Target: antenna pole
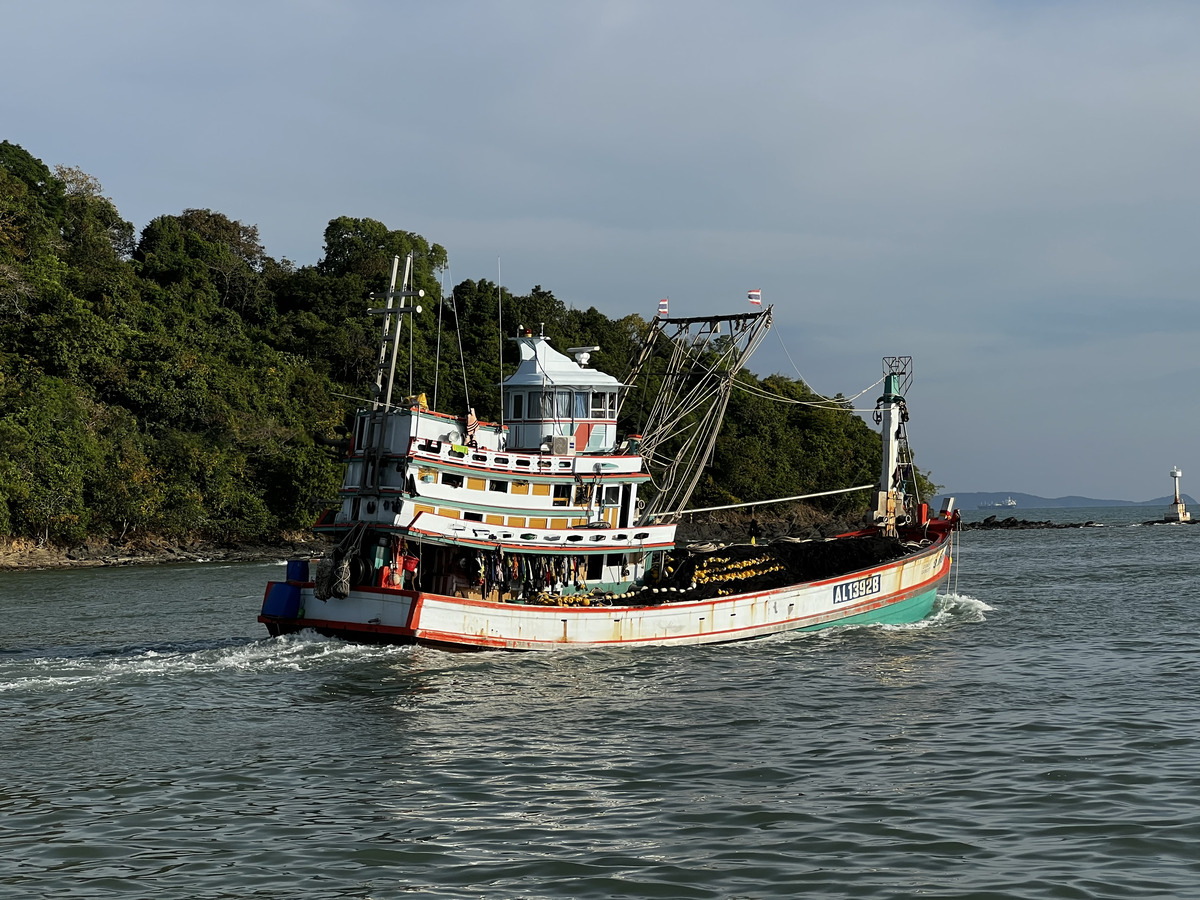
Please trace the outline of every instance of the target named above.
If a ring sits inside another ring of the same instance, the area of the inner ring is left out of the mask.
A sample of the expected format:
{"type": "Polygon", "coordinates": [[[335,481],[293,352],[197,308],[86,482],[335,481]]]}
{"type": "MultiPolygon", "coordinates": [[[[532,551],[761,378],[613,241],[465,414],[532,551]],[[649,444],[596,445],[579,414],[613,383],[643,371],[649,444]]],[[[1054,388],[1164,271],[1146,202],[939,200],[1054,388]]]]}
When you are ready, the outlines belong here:
{"type": "MultiPolygon", "coordinates": [[[[403,320],[397,320],[397,326],[392,343],[389,373],[387,381],[387,388],[384,407],[390,410],[395,370],[403,320]]],[[[409,293],[413,258],[411,251],[406,258],[404,276],[402,284],[402,295],[409,293]]],[[[402,314],[411,310],[402,306],[396,311],[402,314]]],[[[393,271],[395,271],[398,256],[394,258],[393,271]]]]}
{"type": "Polygon", "coordinates": [[[503,347],[505,338],[502,321],[502,296],[501,289],[500,256],[497,260],[497,273],[498,277],[497,286],[498,323],[499,335],[499,376],[500,410],[499,424],[503,430],[505,416],[503,386],[504,379],[503,368],[503,347]]]}
{"type": "MultiPolygon", "coordinates": [[[[408,391],[409,396],[413,396],[414,366],[414,354],[413,350],[415,327],[415,320],[410,312],[409,318],[410,343],[409,348],[409,368],[408,391]]],[[[410,252],[406,266],[407,269],[411,269],[413,257],[412,253],[410,252]]],[[[406,282],[406,289],[410,286],[410,282],[406,282]]]]}
{"type": "MultiPolygon", "coordinates": [[[[391,333],[393,315],[411,314],[422,310],[420,306],[393,305],[394,298],[424,297],[424,290],[411,291],[413,256],[410,252],[407,258],[402,291],[396,291],[395,287],[399,256],[394,256],[390,285],[386,297],[386,308],[368,309],[369,314],[383,316],[383,321],[376,386],[372,403],[372,410],[378,410],[383,396],[382,405],[385,411],[390,411],[396,363],[402,323],[398,318],[395,324],[395,332],[391,333]],[[386,371],[386,387],[384,384],[386,371]]],[[[376,299],[373,293],[369,298],[376,299]]]]}
{"type": "Polygon", "coordinates": [[[444,297],[444,288],[446,277],[444,268],[442,272],[440,295],[438,311],[438,331],[435,358],[433,402],[431,409],[437,410],[438,390],[440,370],[440,347],[442,335],[443,323],[444,297]]]}

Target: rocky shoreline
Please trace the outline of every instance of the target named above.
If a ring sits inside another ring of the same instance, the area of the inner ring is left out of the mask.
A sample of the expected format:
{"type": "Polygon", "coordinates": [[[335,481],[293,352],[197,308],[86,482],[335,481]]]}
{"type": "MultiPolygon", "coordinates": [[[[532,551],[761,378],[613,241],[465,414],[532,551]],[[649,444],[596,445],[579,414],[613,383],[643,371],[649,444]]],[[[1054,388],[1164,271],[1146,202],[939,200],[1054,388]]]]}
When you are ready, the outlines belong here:
{"type": "Polygon", "coordinates": [[[0,570],[24,570],[210,562],[246,562],[320,556],[329,543],[314,537],[289,539],[274,543],[236,544],[201,541],[175,543],[162,539],[148,539],[123,544],[95,541],[69,548],[40,545],[33,541],[21,540],[0,542],[0,570]]]}
{"type": "MultiPolygon", "coordinates": [[[[120,544],[98,540],[69,549],[40,545],[32,541],[0,541],[0,571],[15,570],[211,562],[247,562],[320,556],[331,544],[317,536],[290,535],[277,543],[240,544],[205,541],[173,542],[158,537],[120,544]]],[[[799,508],[786,515],[750,517],[742,513],[711,514],[684,518],[677,532],[678,545],[712,542],[724,544],[749,543],[751,539],[764,543],[783,537],[819,539],[858,529],[866,524],[863,520],[831,518],[809,508],[799,508]]],[[[1106,526],[1091,520],[1075,523],[1059,523],[990,515],[980,522],[962,522],[962,530],[1074,529],[1106,526]]],[[[1169,524],[1156,519],[1142,524],[1169,524]]]]}
{"type": "MultiPolygon", "coordinates": [[[[1104,523],[1099,523],[1092,520],[1079,523],[1059,523],[1047,521],[1034,521],[1007,517],[1002,519],[992,514],[979,522],[962,523],[962,530],[1015,530],[1038,529],[1075,529],[1091,527],[1106,527],[1104,523]]],[[[1200,524],[1200,522],[1192,521],[1180,523],[1167,522],[1163,520],[1151,520],[1140,524],[1150,525],[1181,524],[1185,525],[1200,524]]]]}
{"type": "MultiPolygon", "coordinates": [[[[0,541],[0,571],[209,562],[244,562],[309,557],[318,558],[331,544],[321,537],[297,534],[287,536],[279,542],[244,544],[228,542],[198,541],[174,542],[163,538],[151,537],[124,543],[95,540],[79,546],[64,548],[38,544],[29,540],[0,541]]],[[[708,542],[731,543],[767,542],[783,536],[817,538],[828,537],[862,527],[861,521],[830,518],[815,510],[801,507],[785,515],[753,517],[738,513],[719,513],[684,518],[676,532],[679,545],[708,542]]]]}

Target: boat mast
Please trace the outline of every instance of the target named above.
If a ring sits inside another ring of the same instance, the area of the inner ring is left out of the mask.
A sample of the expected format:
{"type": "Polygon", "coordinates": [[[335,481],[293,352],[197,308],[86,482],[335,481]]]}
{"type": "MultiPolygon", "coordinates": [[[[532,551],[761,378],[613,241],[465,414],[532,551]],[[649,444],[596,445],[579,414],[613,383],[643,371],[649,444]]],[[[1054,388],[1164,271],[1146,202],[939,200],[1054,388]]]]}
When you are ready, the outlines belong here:
{"type": "MultiPolygon", "coordinates": [[[[396,298],[424,297],[424,290],[412,291],[413,257],[411,252],[407,255],[401,291],[395,290],[400,256],[394,256],[385,308],[368,308],[368,314],[383,317],[376,378],[372,393],[372,403],[363,435],[364,460],[361,469],[360,490],[363,494],[378,493],[379,469],[385,442],[386,418],[391,409],[394,380],[401,330],[401,315],[421,312],[421,306],[406,306],[395,303],[396,298]]],[[[377,299],[373,292],[368,299],[377,299]]]]}
{"type": "Polygon", "coordinates": [[[499,423],[503,434],[505,417],[504,388],[503,348],[505,341],[505,336],[503,328],[501,279],[500,268],[500,256],[497,260],[497,302],[499,347],[498,352],[499,374],[499,423]]]}
{"type": "MultiPolygon", "coordinates": [[[[377,367],[377,374],[373,393],[372,410],[377,410],[382,406],[385,410],[390,408],[401,332],[400,315],[422,312],[421,305],[412,306],[394,305],[394,298],[424,297],[424,290],[412,291],[412,282],[414,255],[411,251],[406,258],[404,277],[401,291],[395,291],[400,256],[394,256],[389,287],[385,295],[386,307],[368,309],[368,313],[383,317],[377,367]]],[[[376,294],[370,293],[369,299],[377,299],[376,294]]]]}
{"type": "Polygon", "coordinates": [[[873,520],[884,535],[897,537],[897,525],[906,524],[904,471],[900,461],[900,449],[906,439],[905,428],[909,416],[903,392],[911,386],[912,374],[912,357],[885,357],[883,361],[884,373],[884,393],[877,401],[874,417],[876,424],[881,425],[883,455],[880,480],[873,520]]]}

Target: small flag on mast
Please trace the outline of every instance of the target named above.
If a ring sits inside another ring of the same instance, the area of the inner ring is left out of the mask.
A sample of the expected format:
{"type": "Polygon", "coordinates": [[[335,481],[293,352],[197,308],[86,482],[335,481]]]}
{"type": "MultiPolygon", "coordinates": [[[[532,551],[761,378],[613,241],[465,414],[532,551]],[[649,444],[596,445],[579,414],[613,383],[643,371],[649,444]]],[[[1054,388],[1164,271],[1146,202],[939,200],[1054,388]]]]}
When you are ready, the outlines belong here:
{"type": "Polygon", "coordinates": [[[748,298],[750,303],[756,305],[761,305],[761,290],[758,289],[748,290],[748,298]]]}
{"type": "Polygon", "coordinates": [[[664,317],[668,317],[668,299],[664,298],[659,301],[658,315],[664,317]]]}

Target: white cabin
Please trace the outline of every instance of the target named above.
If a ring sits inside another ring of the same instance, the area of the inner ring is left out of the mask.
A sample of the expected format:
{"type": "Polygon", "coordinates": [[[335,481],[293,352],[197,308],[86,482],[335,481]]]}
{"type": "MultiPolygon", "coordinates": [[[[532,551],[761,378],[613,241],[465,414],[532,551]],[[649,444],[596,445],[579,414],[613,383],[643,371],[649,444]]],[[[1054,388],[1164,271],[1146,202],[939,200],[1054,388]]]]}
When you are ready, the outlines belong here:
{"type": "Polygon", "coordinates": [[[619,380],[603,372],[585,367],[589,356],[597,347],[570,348],[574,359],[552,349],[546,337],[523,330],[516,339],[520,349],[521,361],[515,373],[503,382],[506,423],[509,429],[509,448],[515,450],[544,450],[559,454],[612,452],[616,442],[616,416],[618,393],[623,386],[619,380]]]}

